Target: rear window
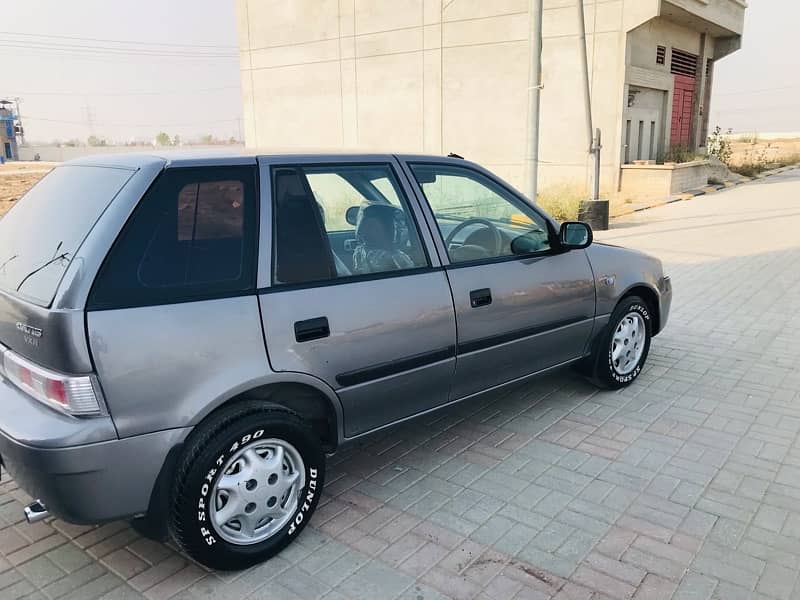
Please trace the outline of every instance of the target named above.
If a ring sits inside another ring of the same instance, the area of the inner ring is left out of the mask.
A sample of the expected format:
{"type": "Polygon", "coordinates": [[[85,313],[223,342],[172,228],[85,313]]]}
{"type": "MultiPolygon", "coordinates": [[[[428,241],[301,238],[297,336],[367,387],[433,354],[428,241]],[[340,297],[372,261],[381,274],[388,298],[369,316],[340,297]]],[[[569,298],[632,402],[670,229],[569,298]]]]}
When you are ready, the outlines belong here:
{"type": "Polygon", "coordinates": [[[87,166],[61,166],[49,173],[22,198],[0,221],[0,289],[41,306],[50,306],[63,276],[78,249],[100,216],[134,172],[124,169],[87,166]]]}

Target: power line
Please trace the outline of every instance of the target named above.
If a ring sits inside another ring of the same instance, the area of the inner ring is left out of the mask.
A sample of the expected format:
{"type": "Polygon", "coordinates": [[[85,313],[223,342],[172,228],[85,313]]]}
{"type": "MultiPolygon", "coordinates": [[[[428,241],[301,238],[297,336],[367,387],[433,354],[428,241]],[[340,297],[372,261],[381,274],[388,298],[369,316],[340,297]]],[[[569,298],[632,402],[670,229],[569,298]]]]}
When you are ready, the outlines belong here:
{"type": "MultiPolygon", "coordinates": [[[[0,47],[0,58],[4,55],[23,56],[31,60],[38,59],[44,61],[52,61],[55,56],[57,60],[72,60],[95,63],[100,63],[118,66],[130,64],[132,68],[141,68],[142,60],[155,67],[167,66],[171,68],[175,65],[197,64],[206,65],[210,63],[206,57],[200,56],[195,58],[191,57],[155,57],[155,61],[145,57],[120,55],[114,56],[104,56],[98,53],[78,54],[67,52],[55,53],[51,51],[29,50],[0,47]]],[[[225,60],[231,61],[238,60],[231,57],[225,60]]]]}
{"type": "MultiPolygon", "coordinates": [[[[192,122],[176,123],[159,123],[157,122],[143,123],[100,122],[92,120],[93,125],[100,125],[118,127],[149,127],[156,128],[175,127],[192,126],[204,124],[209,124],[208,120],[192,122]]],[[[78,125],[87,126],[87,120],[79,121],[30,116],[26,115],[26,120],[78,125]]],[[[214,118],[214,122],[231,122],[238,121],[239,117],[223,119],[214,118]]]]}
{"type": "Polygon", "coordinates": [[[100,92],[96,93],[78,92],[24,92],[18,91],[8,95],[27,96],[49,96],[112,97],[143,96],[154,96],[202,93],[236,89],[240,89],[239,85],[234,86],[226,86],[211,88],[161,91],[141,91],[119,92],[100,92]]]}
{"type": "Polygon", "coordinates": [[[764,106],[757,106],[746,108],[735,108],[731,109],[719,108],[712,108],[712,112],[716,112],[722,114],[730,114],[754,112],[761,114],[765,111],[774,110],[797,110],[798,106],[797,104],[790,104],[788,105],[764,106]]]}
{"type": "Polygon", "coordinates": [[[44,34],[27,33],[0,31],[0,35],[9,35],[21,37],[34,37],[72,40],[133,45],[152,46],[180,47],[185,48],[198,48],[237,49],[237,46],[229,45],[197,44],[182,44],[166,42],[149,42],[134,40],[119,40],[104,38],[97,38],[73,36],[44,34]]]}
{"type": "Polygon", "coordinates": [[[772,88],[768,88],[753,90],[742,90],[738,91],[724,92],[714,93],[713,97],[726,96],[747,95],[763,93],[776,91],[780,91],[800,88],[800,85],[793,85],[791,86],[785,86],[772,88]]]}
{"type": "Polygon", "coordinates": [[[61,53],[63,52],[81,54],[101,54],[105,56],[142,56],[157,57],[202,58],[238,58],[238,53],[217,53],[182,51],[156,50],[101,46],[40,43],[41,42],[26,43],[16,40],[0,39],[0,47],[19,49],[61,53]]]}

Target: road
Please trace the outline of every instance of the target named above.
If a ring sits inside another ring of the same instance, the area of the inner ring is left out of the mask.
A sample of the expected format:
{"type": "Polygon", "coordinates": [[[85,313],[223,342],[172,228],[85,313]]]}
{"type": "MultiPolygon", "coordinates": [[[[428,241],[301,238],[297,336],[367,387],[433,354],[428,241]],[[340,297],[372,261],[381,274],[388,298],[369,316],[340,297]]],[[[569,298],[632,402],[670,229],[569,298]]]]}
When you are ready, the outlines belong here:
{"type": "Polygon", "coordinates": [[[141,539],[122,522],[91,529],[50,521],[30,526],[19,522],[24,496],[6,476],[0,487],[0,598],[227,598],[494,598],[563,599],[654,598],[735,600],[800,598],[800,169],[714,195],[653,209],[616,223],[611,231],[598,233],[598,240],[639,248],[662,257],[675,285],[673,312],[667,330],[654,340],[648,367],[634,386],[621,392],[599,392],[569,372],[555,374],[478,403],[473,402],[404,428],[331,458],[324,502],[301,537],[274,560],[241,574],[211,574],[186,560],[171,547],[141,539]]]}

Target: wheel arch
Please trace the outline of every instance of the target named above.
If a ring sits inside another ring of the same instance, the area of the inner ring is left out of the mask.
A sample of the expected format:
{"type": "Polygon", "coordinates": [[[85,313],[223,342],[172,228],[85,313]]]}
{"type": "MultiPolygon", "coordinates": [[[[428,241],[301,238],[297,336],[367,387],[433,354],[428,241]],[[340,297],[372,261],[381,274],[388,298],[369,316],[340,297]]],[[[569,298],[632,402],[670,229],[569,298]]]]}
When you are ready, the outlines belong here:
{"type": "Polygon", "coordinates": [[[653,314],[652,327],[652,336],[657,335],[661,329],[661,322],[659,296],[656,290],[647,284],[642,283],[638,283],[632,285],[621,294],[615,306],[615,308],[624,300],[630,297],[635,296],[641,297],[647,304],[653,314]]]}
{"type": "MultiPolygon", "coordinates": [[[[196,416],[192,423],[195,428],[220,411],[240,402],[257,400],[269,404],[285,407],[309,419],[314,429],[319,434],[326,452],[335,451],[343,437],[343,427],[341,403],[333,390],[315,378],[297,373],[287,373],[286,377],[274,379],[233,392],[223,399],[210,403],[207,409],[196,416]]],[[[185,444],[185,440],[174,446],[166,456],[152,491],[147,513],[133,520],[134,529],[147,537],[162,540],[167,537],[166,517],[169,507],[171,489],[178,463],[185,444]]]]}

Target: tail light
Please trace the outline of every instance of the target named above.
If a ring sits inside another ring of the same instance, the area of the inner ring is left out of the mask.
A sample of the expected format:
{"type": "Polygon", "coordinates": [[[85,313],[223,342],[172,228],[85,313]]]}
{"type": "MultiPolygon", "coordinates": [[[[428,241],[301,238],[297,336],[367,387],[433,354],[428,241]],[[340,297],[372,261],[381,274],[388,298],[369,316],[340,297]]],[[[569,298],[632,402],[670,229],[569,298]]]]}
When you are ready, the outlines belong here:
{"type": "Polygon", "coordinates": [[[36,399],[67,414],[75,416],[90,416],[102,414],[96,383],[92,375],[75,376],[65,375],[43,368],[28,361],[10,350],[0,350],[2,357],[0,364],[0,375],[4,376],[12,383],[36,399]]]}

